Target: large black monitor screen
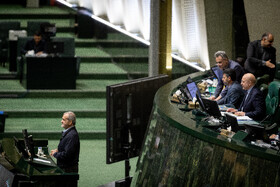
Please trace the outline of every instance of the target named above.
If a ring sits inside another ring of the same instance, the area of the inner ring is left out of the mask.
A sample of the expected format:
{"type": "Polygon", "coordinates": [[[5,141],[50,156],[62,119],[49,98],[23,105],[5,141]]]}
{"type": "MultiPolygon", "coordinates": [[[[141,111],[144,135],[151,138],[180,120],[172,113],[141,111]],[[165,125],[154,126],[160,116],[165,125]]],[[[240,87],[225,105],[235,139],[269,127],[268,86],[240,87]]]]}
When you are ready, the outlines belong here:
{"type": "Polygon", "coordinates": [[[51,41],[53,42],[48,42],[46,46],[46,53],[50,54],[54,54],[56,55],[64,53],[64,42],[57,42],[51,41]]]}
{"type": "Polygon", "coordinates": [[[221,117],[221,113],[218,106],[217,102],[209,99],[202,98],[202,101],[204,105],[206,112],[211,116],[216,117],[214,118],[219,118],[221,117]]]}
{"type": "Polygon", "coordinates": [[[192,101],[195,96],[196,98],[196,93],[198,90],[197,86],[195,82],[192,82],[187,84],[187,88],[192,98],[192,101]]]}
{"type": "Polygon", "coordinates": [[[161,76],[143,78],[120,84],[107,86],[106,95],[107,104],[106,115],[107,124],[106,151],[107,149],[106,158],[107,165],[113,163],[137,156],[139,155],[140,151],[151,113],[153,105],[154,96],[158,89],[169,81],[169,77],[166,75],[159,75],[161,76]]]}

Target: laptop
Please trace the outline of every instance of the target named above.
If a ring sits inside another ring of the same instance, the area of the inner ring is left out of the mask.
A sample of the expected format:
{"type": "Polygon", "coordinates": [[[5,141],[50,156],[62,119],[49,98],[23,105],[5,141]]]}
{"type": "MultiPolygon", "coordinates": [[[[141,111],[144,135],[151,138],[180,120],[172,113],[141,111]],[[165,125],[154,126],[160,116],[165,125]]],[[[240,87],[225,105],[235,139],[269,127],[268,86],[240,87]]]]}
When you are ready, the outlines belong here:
{"type": "Polygon", "coordinates": [[[222,116],[222,115],[219,109],[217,102],[209,99],[203,98],[201,98],[202,101],[204,105],[205,109],[205,110],[209,115],[214,117],[215,118],[221,118],[222,116]]]}
{"type": "Polygon", "coordinates": [[[193,101],[194,98],[198,98],[196,96],[197,91],[198,92],[200,96],[200,92],[195,82],[193,82],[193,81],[189,76],[185,84],[184,85],[183,91],[188,98],[189,100],[193,101]]]}
{"type": "Polygon", "coordinates": [[[265,127],[264,126],[249,124],[244,124],[245,128],[246,128],[246,132],[247,132],[251,139],[252,140],[260,140],[260,139],[262,140],[269,141],[269,138],[265,130],[265,127]]]}
{"type": "Polygon", "coordinates": [[[238,124],[237,118],[233,115],[228,113],[225,113],[226,120],[229,125],[230,123],[231,129],[233,132],[236,132],[240,130],[240,128],[238,124]]]}
{"type": "Polygon", "coordinates": [[[195,82],[191,82],[186,85],[186,86],[189,93],[192,101],[193,101],[194,98],[196,98],[196,93],[200,91],[199,90],[195,82]]]}

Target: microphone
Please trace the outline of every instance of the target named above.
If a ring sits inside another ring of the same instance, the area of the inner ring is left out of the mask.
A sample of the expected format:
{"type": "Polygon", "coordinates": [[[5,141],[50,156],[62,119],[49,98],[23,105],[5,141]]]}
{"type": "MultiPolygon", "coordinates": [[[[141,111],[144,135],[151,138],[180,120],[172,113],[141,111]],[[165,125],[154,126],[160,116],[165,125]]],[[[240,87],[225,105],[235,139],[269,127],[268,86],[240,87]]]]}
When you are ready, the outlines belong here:
{"type": "Polygon", "coordinates": [[[271,114],[268,114],[264,119],[259,122],[259,124],[262,124],[264,121],[272,116],[271,114]]]}

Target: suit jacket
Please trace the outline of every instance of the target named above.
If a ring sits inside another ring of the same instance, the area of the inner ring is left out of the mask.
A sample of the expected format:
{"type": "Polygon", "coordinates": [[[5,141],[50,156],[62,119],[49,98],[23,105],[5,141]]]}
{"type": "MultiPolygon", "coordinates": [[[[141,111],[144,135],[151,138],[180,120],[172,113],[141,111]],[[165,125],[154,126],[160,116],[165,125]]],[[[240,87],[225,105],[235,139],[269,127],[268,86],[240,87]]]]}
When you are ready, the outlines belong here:
{"type": "Polygon", "coordinates": [[[53,155],[57,160],[57,165],[61,168],[65,168],[74,166],[78,166],[79,159],[80,145],[79,136],[75,126],[71,128],[63,134],[58,146],[58,152],[53,155]]]}
{"type": "Polygon", "coordinates": [[[28,40],[25,45],[23,49],[22,48],[21,52],[23,55],[27,53],[30,50],[34,50],[35,54],[41,51],[45,52],[43,51],[45,51],[46,44],[44,40],[42,39],[38,44],[37,46],[34,39],[30,39],[32,40],[28,40]]]}
{"type": "MultiPolygon", "coordinates": [[[[241,67],[239,63],[235,62],[236,61],[229,60],[229,63],[227,68],[234,69],[236,73],[236,78],[237,82],[239,82],[240,83],[242,78],[244,74],[244,70],[243,67],[241,67]]],[[[215,97],[218,97],[221,92],[222,92],[224,84],[222,80],[223,72],[223,70],[219,69],[217,72],[219,77],[218,78],[218,84],[215,91],[215,97]]],[[[221,95],[223,98],[226,94],[227,90],[227,88],[226,88],[221,95]]]]}
{"type": "Polygon", "coordinates": [[[257,87],[253,87],[248,96],[246,100],[246,94],[238,110],[241,111],[245,112],[245,115],[255,120],[261,120],[265,117],[266,113],[266,109],[265,98],[264,98],[262,93],[257,87]],[[242,109],[243,106],[243,111],[242,109]]]}
{"type": "Polygon", "coordinates": [[[216,102],[220,105],[223,104],[231,104],[235,106],[235,108],[239,108],[240,105],[242,101],[244,96],[244,92],[241,85],[236,81],[229,87],[228,86],[228,90],[226,94],[226,95],[216,102]]]}
{"type": "Polygon", "coordinates": [[[270,80],[273,80],[274,78],[275,72],[275,68],[271,69],[263,65],[263,61],[271,60],[271,63],[276,64],[276,49],[273,47],[267,48],[263,48],[261,45],[261,40],[257,40],[248,44],[247,51],[247,58],[244,65],[245,70],[253,74],[257,77],[263,76],[265,74],[269,74],[270,76],[270,80]]]}

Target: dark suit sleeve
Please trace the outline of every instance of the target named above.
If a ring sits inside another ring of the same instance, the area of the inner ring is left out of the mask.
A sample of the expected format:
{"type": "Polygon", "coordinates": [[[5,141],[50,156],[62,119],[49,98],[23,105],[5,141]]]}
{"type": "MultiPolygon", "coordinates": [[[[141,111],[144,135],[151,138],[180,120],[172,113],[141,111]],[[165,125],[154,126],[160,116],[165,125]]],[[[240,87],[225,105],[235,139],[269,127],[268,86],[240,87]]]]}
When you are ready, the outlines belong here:
{"type": "Polygon", "coordinates": [[[271,60],[272,63],[275,64],[276,64],[276,49],[273,49],[271,60]]]}
{"type": "Polygon", "coordinates": [[[241,82],[241,80],[244,74],[244,70],[243,67],[242,67],[238,65],[239,66],[235,66],[234,69],[236,73],[236,79],[240,84],[241,82]]]}
{"type": "Polygon", "coordinates": [[[251,111],[245,113],[245,115],[253,119],[262,120],[266,113],[265,102],[265,101],[261,92],[255,92],[257,93],[253,95],[252,104],[253,107],[251,111]]]}
{"type": "Polygon", "coordinates": [[[224,85],[221,79],[220,81],[219,79],[218,84],[217,86],[214,94],[216,98],[218,97],[222,90],[224,85]]]}
{"type": "Polygon", "coordinates": [[[227,104],[233,104],[235,107],[238,102],[239,102],[241,95],[240,91],[236,88],[232,88],[231,92],[228,94],[229,102],[228,100],[227,104]]]}
{"type": "Polygon", "coordinates": [[[225,104],[225,98],[224,97],[222,98],[216,102],[218,103],[216,104],[220,105],[225,104]]]}
{"type": "Polygon", "coordinates": [[[262,65],[262,60],[257,58],[255,55],[257,52],[256,53],[257,48],[256,50],[256,46],[253,45],[253,43],[249,43],[247,49],[247,61],[251,64],[252,64],[256,67],[261,67],[262,65]]]}
{"type": "Polygon", "coordinates": [[[75,155],[77,150],[76,147],[77,147],[79,143],[79,139],[77,135],[73,135],[75,136],[70,136],[64,141],[66,142],[64,148],[64,150],[56,153],[53,156],[57,159],[64,160],[68,160],[71,159],[72,155],[75,155]]]}

